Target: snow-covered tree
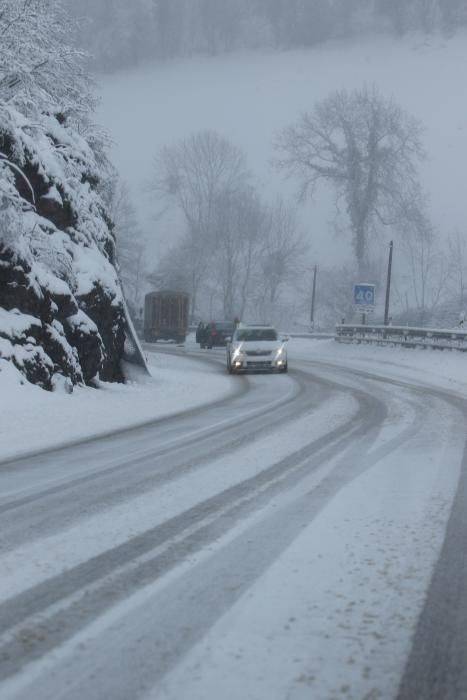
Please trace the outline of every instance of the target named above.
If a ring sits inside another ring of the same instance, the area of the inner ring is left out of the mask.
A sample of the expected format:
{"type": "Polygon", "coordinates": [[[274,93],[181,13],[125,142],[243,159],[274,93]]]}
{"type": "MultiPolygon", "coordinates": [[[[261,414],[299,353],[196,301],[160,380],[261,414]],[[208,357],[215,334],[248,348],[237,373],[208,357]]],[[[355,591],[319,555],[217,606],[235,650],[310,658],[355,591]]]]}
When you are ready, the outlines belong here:
{"type": "Polygon", "coordinates": [[[34,115],[41,111],[52,111],[67,117],[82,117],[88,114],[95,102],[90,78],[85,68],[84,54],[74,46],[75,26],[63,10],[59,0],[2,0],[0,7],[0,101],[19,109],[24,113],[34,115]]]}

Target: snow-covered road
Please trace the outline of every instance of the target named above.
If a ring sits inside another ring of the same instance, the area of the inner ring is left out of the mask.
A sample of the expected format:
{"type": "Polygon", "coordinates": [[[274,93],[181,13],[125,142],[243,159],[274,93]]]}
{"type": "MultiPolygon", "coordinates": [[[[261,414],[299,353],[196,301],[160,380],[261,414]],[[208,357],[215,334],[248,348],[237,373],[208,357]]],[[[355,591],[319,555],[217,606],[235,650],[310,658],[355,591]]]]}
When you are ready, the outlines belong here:
{"type": "MultiPolygon", "coordinates": [[[[222,364],[223,352],[202,353],[219,383],[215,400],[120,433],[0,465],[0,696],[4,699],[86,698],[168,700],[305,700],[467,697],[465,613],[465,540],[467,536],[465,454],[467,403],[464,390],[403,365],[406,355],[396,354],[391,364],[384,353],[372,363],[352,348],[340,348],[326,341],[310,352],[308,342],[291,344],[292,369],[288,376],[227,377],[222,364]],[[441,604],[448,589],[448,605],[441,604]]],[[[194,364],[199,353],[174,349],[170,362],[194,364]]]]}

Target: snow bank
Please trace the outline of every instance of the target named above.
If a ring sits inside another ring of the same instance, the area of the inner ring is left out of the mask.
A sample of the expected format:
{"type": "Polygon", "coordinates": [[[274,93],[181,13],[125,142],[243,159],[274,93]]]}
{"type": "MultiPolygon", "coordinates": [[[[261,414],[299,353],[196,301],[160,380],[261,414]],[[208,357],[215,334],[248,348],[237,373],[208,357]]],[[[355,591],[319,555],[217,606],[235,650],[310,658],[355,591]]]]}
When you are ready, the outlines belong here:
{"type": "Polygon", "coordinates": [[[288,345],[289,361],[292,369],[294,361],[315,361],[335,364],[341,367],[358,370],[429,386],[446,389],[467,397],[467,355],[456,350],[410,349],[398,347],[387,347],[367,344],[340,344],[333,340],[297,339],[291,338],[288,345]]]}
{"type": "Polygon", "coordinates": [[[192,360],[160,354],[150,354],[151,377],[124,384],[100,382],[100,391],[86,387],[76,387],[72,395],[61,392],[46,392],[26,381],[20,371],[10,362],[0,358],[0,461],[16,458],[20,455],[85,439],[107,432],[129,427],[217,400],[234,390],[239,384],[217,367],[211,367],[192,360]]]}

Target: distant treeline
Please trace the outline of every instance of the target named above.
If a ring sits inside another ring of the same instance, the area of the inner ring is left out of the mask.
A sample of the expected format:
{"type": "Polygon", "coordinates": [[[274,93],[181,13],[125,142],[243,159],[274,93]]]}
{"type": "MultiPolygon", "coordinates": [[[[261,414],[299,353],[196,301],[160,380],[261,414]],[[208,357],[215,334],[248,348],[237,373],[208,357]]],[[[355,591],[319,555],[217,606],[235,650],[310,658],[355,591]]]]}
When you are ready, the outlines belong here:
{"type": "Polygon", "coordinates": [[[81,39],[84,46],[93,54],[97,68],[110,70],[132,65],[148,58],[163,59],[198,54],[216,54],[237,49],[269,47],[284,49],[313,46],[329,39],[352,37],[367,31],[389,32],[399,35],[412,31],[420,31],[425,33],[440,32],[450,35],[467,24],[467,0],[131,0],[63,0],[77,17],[82,18],[81,39]]]}

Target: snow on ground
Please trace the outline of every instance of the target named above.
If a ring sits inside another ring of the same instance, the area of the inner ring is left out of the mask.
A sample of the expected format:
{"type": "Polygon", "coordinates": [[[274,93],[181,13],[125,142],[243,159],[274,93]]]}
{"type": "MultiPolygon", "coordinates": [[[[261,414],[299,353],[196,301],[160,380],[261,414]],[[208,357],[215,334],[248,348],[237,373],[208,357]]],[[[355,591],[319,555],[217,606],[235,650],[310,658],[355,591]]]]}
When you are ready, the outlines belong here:
{"type": "MultiPolygon", "coordinates": [[[[188,687],[191,700],[202,700],[222,696],[228,700],[243,696],[256,700],[271,697],[294,700],[344,698],[348,700],[395,697],[403,664],[410,649],[410,631],[414,628],[423,602],[423,593],[443,540],[446,521],[457,484],[464,439],[450,410],[440,401],[430,407],[437,418],[435,431],[429,420],[395,457],[390,451],[339,492],[284,553],[217,622],[153,693],[148,693],[147,700],[173,700],[184,696],[188,687]]],[[[363,345],[339,344],[332,340],[291,339],[288,346],[290,367],[309,361],[323,362],[449,390],[467,397],[467,357],[460,352],[421,350],[363,345]]],[[[399,432],[412,423],[409,415],[400,414],[396,421],[388,416],[399,432]]],[[[393,401],[405,395],[405,389],[387,385],[393,401]]],[[[329,376],[333,369],[325,368],[324,375],[329,376]]],[[[383,447],[379,438],[377,451],[383,447]]],[[[293,507],[299,510],[300,500],[293,507]]]]}
{"type": "Polygon", "coordinates": [[[125,385],[120,384],[102,383],[100,389],[77,387],[71,395],[57,392],[51,393],[28,383],[10,363],[0,360],[0,461],[17,457],[32,452],[80,440],[146,422],[222,398],[235,390],[235,381],[226,375],[221,368],[165,354],[149,353],[149,359],[152,378],[141,377],[125,385]]]}
{"type": "MultiPolygon", "coordinates": [[[[205,700],[211,698],[262,700],[266,698],[359,700],[394,697],[431,572],[443,540],[444,530],[458,478],[464,437],[457,429],[455,407],[432,404],[426,424],[414,427],[411,414],[412,393],[399,386],[380,385],[377,392],[387,392],[388,406],[394,405],[402,450],[383,450],[380,439],[367,455],[354,455],[364,468],[315,513],[313,497],[318,483],[339,464],[333,460],[264,507],[207,548],[192,555],[175,570],[98,617],[93,625],[66,642],[55,655],[60,674],[72,662],[87,673],[105,663],[101,650],[106,648],[106,658],[120,658],[119,644],[132,649],[139,659],[138,646],[154,636],[153,621],[160,610],[160,594],[173,588],[180,610],[195,595],[190,588],[198,583],[214,592],[219,588],[215,557],[223,557],[226,572],[240,565],[234,554],[248,530],[248,540],[268,548],[291,518],[303,521],[297,537],[225,611],[154,691],[147,694],[146,700],[205,700]],[[404,434],[412,429],[411,437],[404,443],[404,434]]],[[[24,546],[3,556],[0,601],[14,581],[18,591],[71,565],[185,508],[202,493],[208,496],[260,469],[309,437],[310,417],[305,415],[288,427],[286,436],[280,431],[205,466],[190,478],[160,489],[156,511],[152,492],[132,500],[132,509],[124,505],[112,508],[41,542],[24,546]],[[43,550],[55,552],[43,562],[43,550]],[[22,561],[22,579],[15,571],[22,561]]],[[[291,364],[312,359],[392,373],[416,382],[419,373],[434,384],[456,386],[455,377],[465,359],[461,354],[337,344],[333,341],[290,340],[291,364]]],[[[319,413],[319,420],[313,423],[315,437],[351,409],[340,397],[319,413]]],[[[36,677],[47,677],[54,669],[54,659],[46,658],[18,681],[32,687],[36,677]]],[[[353,466],[350,452],[337,456],[347,469],[353,466]]],[[[273,377],[257,377],[258,383],[269,382],[273,377]]],[[[247,555],[253,560],[257,555],[253,546],[247,555]]],[[[332,377],[332,368],[322,372],[332,377]]]]}
{"type": "MultiPolygon", "coordinates": [[[[435,435],[423,447],[399,454],[396,460],[391,455],[347,485],[301,533],[287,550],[219,621],[165,680],[162,688],[147,695],[147,700],[177,700],[189,696],[190,700],[222,697],[226,700],[280,698],[291,700],[358,700],[396,697],[402,667],[410,648],[410,633],[416,624],[423,600],[421,593],[425,589],[442,542],[450,503],[457,484],[460,467],[445,470],[452,453],[445,454],[446,462],[429,458],[435,451],[435,435]]],[[[453,437],[452,454],[456,453],[455,442],[463,442],[462,437],[453,437]]]]}
{"type": "MultiPolygon", "coordinates": [[[[102,383],[101,389],[76,388],[72,395],[46,392],[27,383],[9,363],[0,362],[0,460],[10,459],[21,455],[83,439],[169,415],[225,396],[236,389],[236,379],[225,375],[222,367],[211,366],[183,357],[149,353],[152,378],[143,379],[124,385],[102,383]]],[[[467,356],[459,352],[423,350],[361,345],[339,344],[332,340],[293,339],[289,341],[290,368],[295,361],[311,360],[334,363],[338,365],[439,387],[467,396],[467,356]]],[[[194,343],[188,342],[188,350],[196,347],[194,343]]]]}
{"type": "MultiPolygon", "coordinates": [[[[216,556],[225,551],[225,572],[239,566],[236,549],[248,527],[249,541],[270,546],[290,519],[304,520],[297,537],[230,606],[227,592],[224,612],[152,694],[148,692],[147,700],[203,700],[211,698],[262,700],[266,698],[359,700],[394,697],[432,567],[438,555],[459,473],[465,435],[458,428],[456,408],[434,398],[428,409],[427,422],[415,427],[411,418],[413,394],[400,387],[376,383],[376,391],[388,394],[389,423],[395,423],[401,437],[401,449],[385,449],[380,440],[366,453],[352,456],[363,468],[311,517],[315,487],[336,465],[331,461],[257,512],[251,520],[237,525],[223,538],[181,564],[179,568],[96,619],[95,624],[67,642],[54,655],[66,677],[67,663],[81,664],[89,676],[89,658],[97,665],[108,663],[105,658],[122,658],[109,643],[127,645],[139,660],[138,643],[154,635],[152,621],[160,610],[159,592],[175,588],[176,605],[182,606],[193,595],[191,588],[200,578],[202,586],[215,588],[216,556]]],[[[192,477],[160,489],[157,510],[151,493],[131,500],[132,508],[119,505],[35,544],[27,544],[3,555],[0,595],[8,597],[13,580],[19,591],[148,527],[196,501],[199,493],[212,494],[264,468],[269,463],[309,440],[310,418],[304,415],[284,433],[279,431],[199,469],[192,477]]],[[[114,422],[145,407],[149,413],[187,405],[198,390],[198,401],[229,391],[239,380],[225,375],[222,368],[210,367],[187,358],[159,355],[152,359],[154,379],[140,385],[105,387],[102,392],[85,389],[72,396],[41,393],[42,403],[27,386],[18,387],[10,375],[9,394],[15,407],[15,396],[25,389],[36,402],[27,419],[37,432],[46,415],[58,418],[63,406],[82,406],[99,421],[104,407],[114,422]],[[158,399],[164,391],[175,395],[163,402],[158,399]]],[[[308,361],[320,361],[445,388],[467,396],[466,358],[462,353],[341,344],[329,340],[290,339],[290,367],[308,361]]],[[[320,408],[319,419],[313,425],[316,436],[354,409],[341,398],[320,408]]],[[[37,665],[38,678],[53,671],[54,659],[47,657],[37,665]]],[[[351,451],[338,456],[347,469],[352,467],[351,451]]],[[[16,421],[21,421],[26,401],[17,401],[16,421]]],[[[256,377],[259,385],[274,379],[290,381],[291,377],[256,377]]],[[[30,685],[35,682],[34,671],[19,680],[30,685]]],[[[258,554],[252,546],[248,555],[253,561],[258,554]]],[[[325,368],[322,373],[332,377],[334,369],[325,368]]]]}
{"type": "MultiPolygon", "coordinates": [[[[19,547],[10,552],[1,552],[0,602],[7,598],[14,586],[16,594],[44,578],[57,575],[64,570],[120,544],[195,506],[201,493],[205,500],[265,470],[273,461],[278,461],[288,456],[292,447],[296,450],[307,445],[309,441],[309,415],[306,414],[284,430],[276,429],[274,433],[264,435],[252,442],[247,441],[243,447],[230,454],[223,454],[214,460],[208,460],[188,478],[182,478],[158,487],[156,496],[153,490],[131,499],[131,509],[126,502],[112,506],[61,532],[48,537],[38,545],[35,541],[19,547]],[[53,561],[44,561],[43,556],[44,549],[54,553],[53,561]],[[20,562],[22,575],[20,579],[17,572],[20,562]],[[157,509],[153,508],[157,497],[157,509]],[[70,548],[70,539],[75,543],[70,548]]],[[[317,439],[345,422],[356,409],[355,401],[350,397],[339,396],[325,402],[313,419],[313,437],[317,439]]],[[[327,471],[329,467],[322,467],[308,479],[308,485],[316,485],[327,471]]],[[[284,386],[289,384],[288,377],[273,377],[284,386]]],[[[270,381],[271,377],[259,376],[256,382],[270,381]]],[[[49,477],[46,466],[43,476],[45,481],[49,477]]],[[[268,510],[276,508],[274,500],[268,510]]],[[[99,454],[94,463],[99,464],[99,454]]],[[[296,495],[303,486],[296,488],[296,495]]],[[[195,522],[193,530],[199,526],[195,522]]]]}
{"type": "Polygon", "coordinates": [[[295,360],[314,361],[337,364],[338,366],[352,368],[374,374],[380,374],[384,376],[448,390],[466,397],[467,393],[467,353],[453,350],[412,349],[363,344],[338,343],[331,339],[324,340],[291,338],[288,347],[290,368],[295,360]]]}

